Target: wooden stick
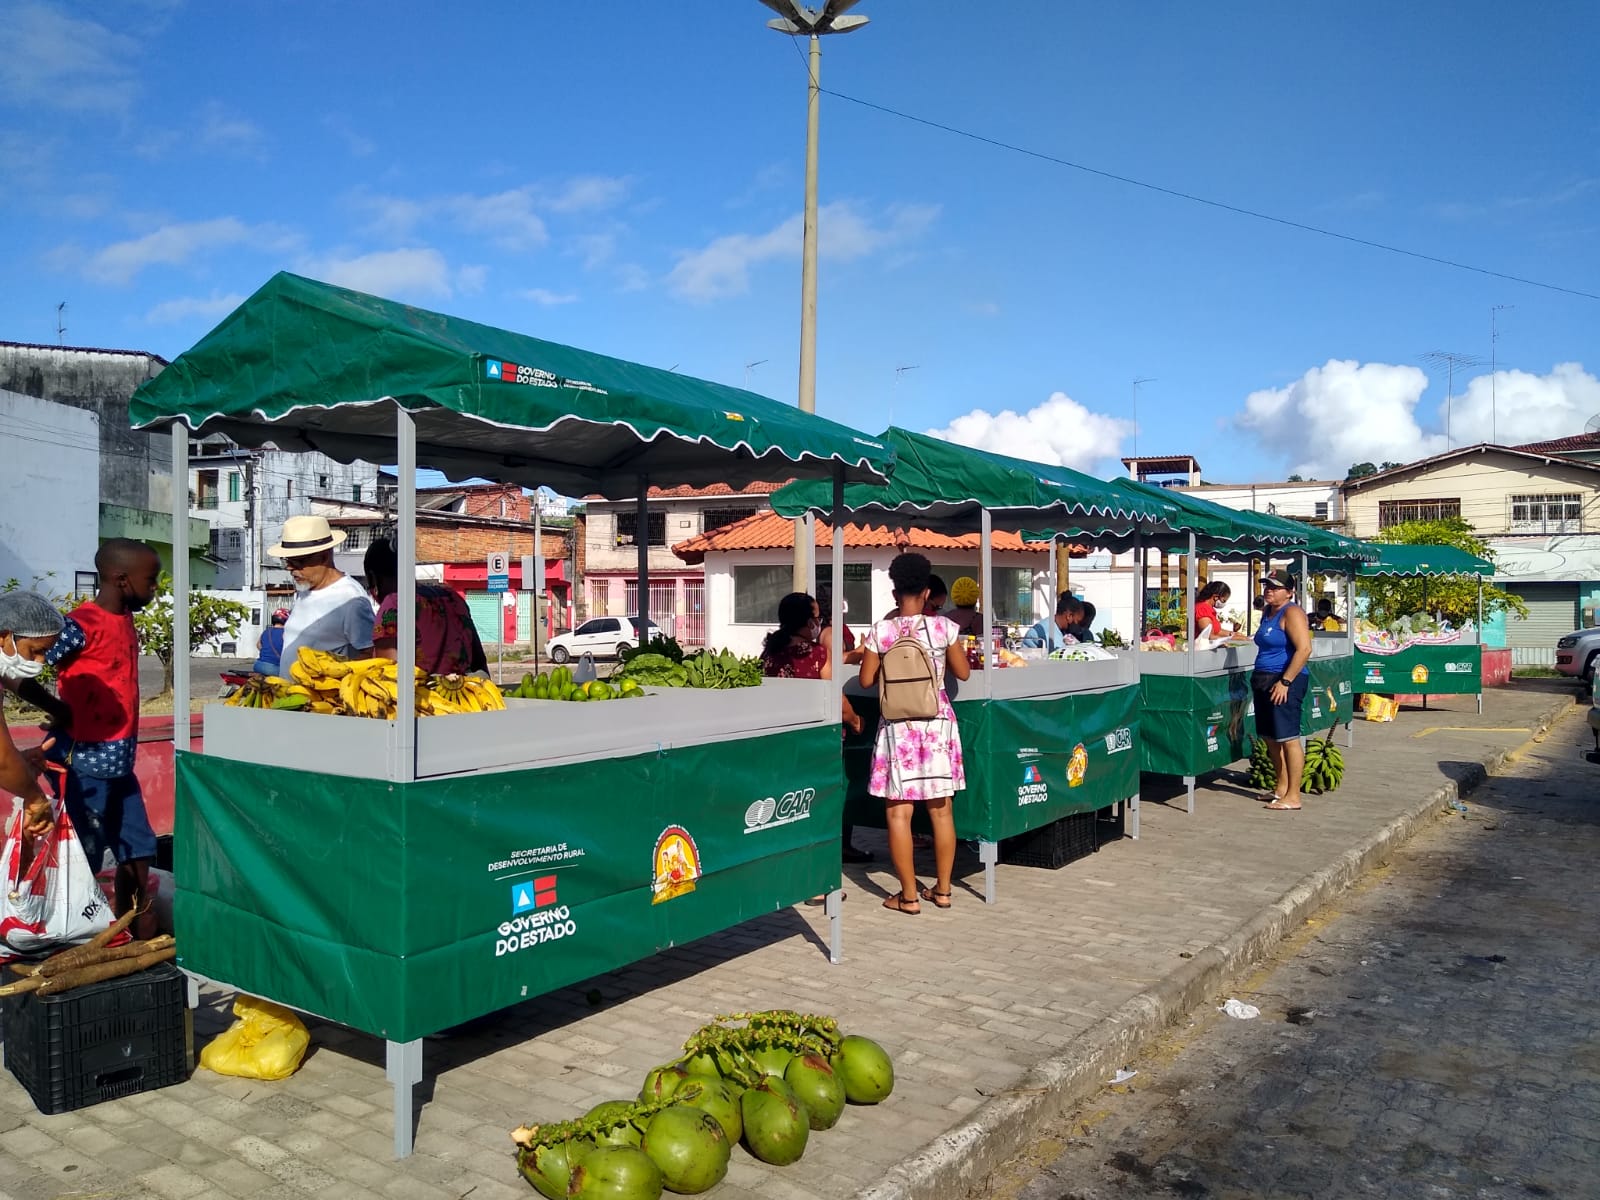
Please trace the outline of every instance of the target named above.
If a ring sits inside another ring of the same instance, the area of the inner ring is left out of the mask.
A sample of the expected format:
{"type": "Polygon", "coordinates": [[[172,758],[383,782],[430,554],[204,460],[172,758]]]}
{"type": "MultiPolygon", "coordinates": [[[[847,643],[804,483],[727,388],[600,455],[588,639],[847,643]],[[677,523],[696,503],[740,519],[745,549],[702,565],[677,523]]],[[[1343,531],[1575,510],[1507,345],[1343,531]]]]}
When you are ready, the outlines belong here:
{"type": "Polygon", "coordinates": [[[63,963],[59,958],[53,958],[40,965],[38,975],[49,978],[62,974],[66,971],[88,966],[101,962],[129,958],[137,958],[147,954],[173,947],[176,943],[172,935],[162,935],[147,941],[133,941],[118,947],[104,947],[90,952],[75,961],[63,963]]]}
{"type": "Polygon", "coordinates": [[[55,995],[77,987],[137,973],[157,964],[174,959],[176,951],[174,946],[142,956],[98,963],[65,971],[44,981],[39,988],[39,995],[55,995]]]}

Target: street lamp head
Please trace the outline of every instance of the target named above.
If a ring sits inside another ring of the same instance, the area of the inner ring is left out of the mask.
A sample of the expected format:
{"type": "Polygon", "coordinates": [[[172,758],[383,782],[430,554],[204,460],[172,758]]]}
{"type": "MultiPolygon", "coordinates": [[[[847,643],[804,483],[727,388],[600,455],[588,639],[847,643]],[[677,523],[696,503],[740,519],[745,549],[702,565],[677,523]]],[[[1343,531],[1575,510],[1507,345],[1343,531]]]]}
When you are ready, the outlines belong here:
{"type": "Polygon", "coordinates": [[[809,36],[850,32],[868,23],[868,18],[861,16],[846,16],[847,11],[859,0],[829,0],[819,8],[809,8],[793,0],[760,0],[765,6],[779,14],[777,18],[768,21],[768,27],[784,34],[809,36]]]}

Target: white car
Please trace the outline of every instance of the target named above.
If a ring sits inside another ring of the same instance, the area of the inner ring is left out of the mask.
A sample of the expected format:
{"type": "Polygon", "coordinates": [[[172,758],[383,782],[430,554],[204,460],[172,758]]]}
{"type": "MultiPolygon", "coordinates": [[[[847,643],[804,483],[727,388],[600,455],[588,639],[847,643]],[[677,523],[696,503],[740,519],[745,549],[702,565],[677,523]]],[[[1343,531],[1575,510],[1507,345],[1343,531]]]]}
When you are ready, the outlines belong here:
{"type": "Polygon", "coordinates": [[[1555,668],[1559,673],[1579,677],[1587,681],[1596,676],[1596,663],[1600,661],[1600,628],[1592,628],[1574,632],[1559,639],[1556,645],[1555,668]]]}
{"type": "MultiPolygon", "coordinates": [[[[622,617],[592,617],[574,629],[551,638],[548,644],[548,653],[551,661],[559,665],[588,652],[596,658],[618,658],[622,651],[637,645],[639,620],[638,616],[622,617]]],[[[661,630],[654,621],[650,620],[646,639],[661,635],[661,630]]]]}

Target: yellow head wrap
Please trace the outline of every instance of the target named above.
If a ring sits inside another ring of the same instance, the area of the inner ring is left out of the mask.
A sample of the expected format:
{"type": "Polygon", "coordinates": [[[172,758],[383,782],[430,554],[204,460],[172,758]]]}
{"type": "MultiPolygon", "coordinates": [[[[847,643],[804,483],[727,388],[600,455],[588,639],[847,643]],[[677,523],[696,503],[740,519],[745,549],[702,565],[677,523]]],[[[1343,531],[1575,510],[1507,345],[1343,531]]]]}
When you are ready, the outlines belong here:
{"type": "Polygon", "coordinates": [[[980,592],[978,583],[970,577],[963,576],[956,579],[951,586],[950,593],[950,598],[955,606],[964,607],[976,604],[979,598],[980,592]]]}

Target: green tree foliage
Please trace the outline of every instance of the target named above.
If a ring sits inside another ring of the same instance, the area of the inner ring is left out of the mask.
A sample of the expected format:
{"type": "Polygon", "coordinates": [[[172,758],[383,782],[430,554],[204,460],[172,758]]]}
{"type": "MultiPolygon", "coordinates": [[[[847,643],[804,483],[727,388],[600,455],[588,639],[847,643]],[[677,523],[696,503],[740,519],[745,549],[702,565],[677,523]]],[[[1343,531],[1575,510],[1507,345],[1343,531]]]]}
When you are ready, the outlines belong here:
{"type": "Polygon", "coordinates": [[[1405,464],[1394,461],[1385,461],[1380,464],[1367,461],[1352,464],[1346,476],[1346,480],[1364,478],[1405,464]]]}
{"type": "MultiPolygon", "coordinates": [[[[1378,577],[1357,581],[1358,594],[1366,599],[1366,618],[1385,628],[1404,616],[1427,614],[1447,621],[1458,627],[1478,619],[1478,579],[1466,577],[1378,577]]],[[[1397,544],[1448,545],[1492,561],[1495,554],[1475,535],[1470,524],[1460,517],[1440,520],[1403,522],[1389,527],[1375,541],[1397,544]]],[[[1485,582],[1483,586],[1483,609],[1485,617],[1507,611],[1525,617],[1529,611],[1521,598],[1485,582]]]]}
{"type": "MultiPolygon", "coordinates": [[[[134,616],[142,652],[157,656],[163,666],[163,693],[172,690],[174,634],[172,579],[165,571],[160,577],[158,592],[152,603],[134,616]]],[[[191,591],[189,601],[190,649],[222,636],[235,637],[250,615],[249,606],[202,591],[191,591]]]]}

